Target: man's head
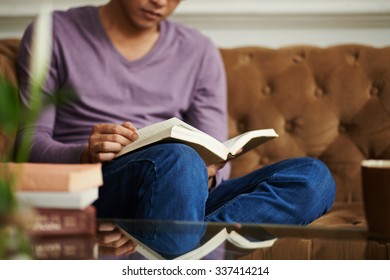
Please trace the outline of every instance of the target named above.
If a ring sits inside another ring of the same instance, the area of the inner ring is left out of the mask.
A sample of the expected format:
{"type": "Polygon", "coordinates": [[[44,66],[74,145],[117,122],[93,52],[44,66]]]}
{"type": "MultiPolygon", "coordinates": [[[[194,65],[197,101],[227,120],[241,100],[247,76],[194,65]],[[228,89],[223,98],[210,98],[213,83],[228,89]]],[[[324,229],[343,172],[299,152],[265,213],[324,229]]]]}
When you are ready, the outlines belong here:
{"type": "Polygon", "coordinates": [[[178,5],[181,0],[112,0],[118,2],[123,10],[124,13],[133,26],[139,29],[145,29],[156,28],[160,22],[171,15],[174,11],[178,5]]]}

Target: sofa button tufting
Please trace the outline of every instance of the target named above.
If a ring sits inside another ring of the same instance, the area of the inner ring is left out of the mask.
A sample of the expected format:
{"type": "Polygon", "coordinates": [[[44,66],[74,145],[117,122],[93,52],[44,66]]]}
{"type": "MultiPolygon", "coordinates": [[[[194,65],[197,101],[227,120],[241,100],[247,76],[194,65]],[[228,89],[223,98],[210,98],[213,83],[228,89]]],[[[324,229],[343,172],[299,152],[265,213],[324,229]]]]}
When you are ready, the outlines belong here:
{"type": "Polygon", "coordinates": [[[285,131],[289,133],[296,133],[300,127],[301,128],[304,127],[304,121],[302,118],[298,117],[293,117],[292,119],[288,120],[286,120],[285,127],[285,131]]]}
{"type": "Polygon", "coordinates": [[[285,131],[290,132],[288,133],[292,133],[294,131],[294,127],[295,127],[294,121],[287,121],[285,125],[285,131]]]}
{"type": "Polygon", "coordinates": [[[246,132],[244,131],[248,131],[247,130],[246,122],[242,120],[241,120],[237,122],[237,130],[241,133],[246,132]]]}
{"type": "Polygon", "coordinates": [[[262,90],[262,94],[265,96],[270,96],[272,94],[272,90],[270,86],[265,86],[262,90]]]}
{"type": "Polygon", "coordinates": [[[297,64],[302,62],[304,59],[304,54],[298,54],[294,56],[292,60],[293,60],[293,62],[297,64]]]}
{"type": "Polygon", "coordinates": [[[254,54],[252,53],[245,53],[241,55],[240,55],[239,59],[239,63],[242,65],[244,65],[248,64],[253,60],[254,56],[254,54]]]}
{"type": "Polygon", "coordinates": [[[325,95],[323,90],[322,89],[318,87],[319,88],[316,88],[315,92],[315,96],[320,97],[321,97],[325,95]]]}
{"type": "Polygon", "coordinates": [[[354,65],[356,64],[359,58],[359,54],[358,52],[356,53],[351,53],[347,55],[346,59],[349,64],[354,65]]]}
{"type": "Polygon", "coordinates": [[[370,90],[370,94],[372,97],[376,97],[379,96],[379,92],[380,92],[379,88],[376,86],[372,86],[370,90]]]}
{"type": "Polygon", "coordinates": [[[259,164],[262,166],[268,165],[270,163],[270,159],[267,157],[264,157],[260,158],[259,164]]]}
{"type": "Polygon", "coordinates": [[[340,124],[339,127],[339,131],[342,135],[343,134],[347,132],[347,128],[345,124],[340,124]]]}

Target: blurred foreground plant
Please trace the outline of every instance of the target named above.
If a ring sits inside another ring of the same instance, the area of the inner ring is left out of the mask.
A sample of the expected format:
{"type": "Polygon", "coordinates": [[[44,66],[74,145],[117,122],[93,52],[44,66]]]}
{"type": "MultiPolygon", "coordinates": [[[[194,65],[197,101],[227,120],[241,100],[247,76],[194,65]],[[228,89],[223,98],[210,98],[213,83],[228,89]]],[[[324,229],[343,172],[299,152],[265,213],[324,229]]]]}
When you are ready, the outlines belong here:
{"type": "MultiPolygon", "coordinates": [[[[31,77],[30,84],[30,99],[29,110],[26,111],[22,110],[16,89],[11,83],[0,77],[0,127],[5,133],[4,137],[15,135],[19,126],[29,126],[35,123],[42,108],[42,91],[51,57],[52,29],[52,21],[50,8],[46,5],[42,5],[41,9],[34,26],[34,31],[32,41],[32,48],[30,70],[31,77]]],[[[25,230],[21,212],[23,211],[17,202],[13,188],[13,183],[18,174],[12,174],[12,176],[6,176],[7,172],[0,169],[0,259],[19,258],[29,258],[29,252],[28,239],[25,230]]],[[[16,161],[21,162],[25,162],[28,158],[29,148],[33,138],[33,134],[27,133],[22,137],[21,144],[16,154],[16,161]]],[[[12,159],[11,151],[7,150],[1,161],[6,162],[12,159]]],[[[3,165],[1,168],[5,169],[7,165],[3,165]]]]}

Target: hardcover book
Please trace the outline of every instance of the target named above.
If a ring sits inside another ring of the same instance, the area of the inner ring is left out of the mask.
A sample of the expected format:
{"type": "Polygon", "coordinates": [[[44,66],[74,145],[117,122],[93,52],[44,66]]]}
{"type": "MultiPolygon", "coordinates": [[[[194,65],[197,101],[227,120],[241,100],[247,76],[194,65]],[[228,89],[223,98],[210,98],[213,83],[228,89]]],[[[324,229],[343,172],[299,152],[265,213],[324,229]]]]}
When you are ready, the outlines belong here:
{"type": "Polygon", "coordinates": [[[23,191],[48,191],[52,192],[56,191],[61,192],[73,192],[85,190],[92,188],[97,188],[103,184],[102,172],[100,163],[92,164],[58,164],[36,163],[0,163],[0,175],[13,180],[13,185],[16,190],[23,191]]]}
{"type": "Polygon", "coordinates": [[[95,238],[91,236],[51,236],[47,237],[39,236],[31,239],[31,248],[33,259],[38,260],[94,260],[98,258],[98,247],[95,238]]]}
{"type": "Polygon", "coordinates": [[[35,214],[32,222],[28,228],[29,233],[34,236],[57,236],[64,235],[68,236],[75,235],[94,235],[96,232],[96,211],[94,206],[90,206],[82,210],[45,208],[35,208],[35,214]]]}
{"type": "Polygon", "coordinates": [[[98,199],[98,188],[93,188],[85,190],[76,192],[68,192],[54,191],[50,192],[46,191],[16,191],[15,193],[17,198],[19,202],[30,207],[41,208],[69,209],[83,209],[91,205],[94,201],[98,199]]]}
{"type": "Polygon", "coordinates": [[[144,147],[157,143],[175,142],[187,144],[196,150],[203,159],[207,165],[223,161],[229,160],[250,150],[278,136],[274,129],[264,129],[249,131],[242,134],[222,143],[213,137],[174,117],[170,119],[139,129],[138,132],[139,138],[135,141],[124,147],[117,155],[117,157],[144,147]]]}

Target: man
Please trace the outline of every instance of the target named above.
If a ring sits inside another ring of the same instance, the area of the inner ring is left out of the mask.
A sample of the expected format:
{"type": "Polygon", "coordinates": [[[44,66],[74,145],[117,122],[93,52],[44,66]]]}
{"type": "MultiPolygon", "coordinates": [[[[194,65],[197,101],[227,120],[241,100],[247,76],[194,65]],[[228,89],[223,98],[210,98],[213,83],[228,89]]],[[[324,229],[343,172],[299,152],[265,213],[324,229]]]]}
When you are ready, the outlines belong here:
{"type": "MultiPolygon", "coordinates": [[[[159,144],[113,159],[121,148],[137,139],[137,127],[141,127],[176,116],[220,140],[227,139],[226,84],[222,60],[216,47],[206,38],[195,30],[167,20],[179,4],[180,0],[112,0],[102,7],[84,7],[54,13],[53,51],[52,62],[44,91],[47,96],[61,89],[69,89],[77,94],[78,100],[45,110],[34,128],[25,127],[21,129],[20,135],[34,129],[36,133],[30,154],[30,161],[47,162],[103,162],[104,187],[100,188],[99,199],[96,204],[99,217],[169,220],[215,221],[250,223],[274,223],[307,224],[329,210],[333,203],[335,192],[335,186],[331,174],[324,164],[317,160],[308,158],[286,160],[256,171],[242,178],[228,180],[229,165],[224,163],[207,166],[193,149],[183,144],[159,144]]],[[[28,105],[28,67],[31,33],[31,26],[23,38],[18,62],[20,91],[24,104],[28,105]]]]}

